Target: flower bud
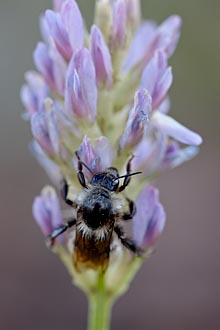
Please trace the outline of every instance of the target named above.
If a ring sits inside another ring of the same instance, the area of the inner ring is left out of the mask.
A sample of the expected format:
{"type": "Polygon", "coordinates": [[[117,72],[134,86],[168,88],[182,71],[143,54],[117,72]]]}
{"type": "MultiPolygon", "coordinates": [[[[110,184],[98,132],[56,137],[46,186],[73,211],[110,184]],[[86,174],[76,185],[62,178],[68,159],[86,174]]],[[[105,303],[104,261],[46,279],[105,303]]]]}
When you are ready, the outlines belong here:
{"type": "Polygon", "coordinates": [[[102,33],[97,26],[93,25],[91,29],[90,40],[90,49],[95,68],[96,72],[96,78],[98,85],[102,85],[106,82],[109,89],[111,87],[112,83],[112,66],[111,57],[108,46],[107,45],[103,37],[102,33]]]}
{"type": "Polygon", "coordinates": [[[174,15],[165,20],[160,26],[156,27],[155,23],[151,21],[146,21],[140,26],[135,35],[132,42],[127,56],[122,68],[123,71],[127,71],[133,68],[137,65],[143,66],[147,64],[154,54],[156,50],[160,49],[163,50],[168,58],[171,57],[177,45],[180,35],[180,31],[182,23],[180,16],[174,15]]]}
{"type": "Polygon", "coordinates": [[[152,97],[152,109],[154,110],[158,108],[165,98],[170,87],[172,83],[173,78],[171,68],[167,66],[167,59],[165,54],[162,50],[158,50],[154,55],[150,61],[146,66],[142,76],[141,82],[141,86],[149,91],[152,97]]]}
{"type": "Polygon", "coordinates": [[[126,34],[126,18],[127,20],[126,13],[126,5],[125,0],[115,0],[113,4],[113,8],[112,27],[112,33],[111,38],[114,49],[117,45],[121,48],[123,48],[125,40],[126,34]]]}
{"type": "Polygon", "coordinates": [[[148,125],[150,112],[151,112],[151,97],[146,89],[142,89],[135,93],[134,104],[131,110],[130,110],[127,122],[126,127],[122,136],[119,143],[121,149],[127,148],[129,147],[133,147],[139,143],[142,139],[148,125]]]}
{"type": "Polygon", "coordinates": [[[69,59],[71,57],[72,53],[72,49],[69,41],[69,37],[67,32],[62,21],[62,19],[60,13],[55,13],[55,12],[51,10],[47,10],[45,14],[45,18],[48,28],[49,33],[53,39],[57,49],[60,53],[65,59],[69,59]]]}
{"type": "Polygon", "coordinates": [[[155,36],[154,41],[156,48],[159,48],[164,50],[168,57],[168,58],[172,56],[176,48],[177,44],[179,40],[182,24],[182,20],[181,19],[178,15],[174,15],[169,17],[158,27],[158,28],[157,32],[155,36]]]}
{"type": "Polygon", "coordinates": [[[66,67],[66,63],[54,47],[51,47],[49,50],[47,47],[44,43],[40,42],[37,46],[35,50],[33,55],[35,64],[37,68],[42,75],[45,81],[49,86],[50,88],[61,95],[63,95],[64,91],[65,83],[66,67]]]}
{"type": "Polygon", "coordinates": [[[45,151],[50,154],[53,154],[54,152],[51,141],[49,136],[47,122],[46,115],[44,111],[42,110],[33,115],[31,119],[31,125],[32,133],[34,137],[36,140],[45,151]]]}
{"type": "Polygon", "coordinates": [[[38,142],[45,152],[46,152],[51,155],[53,155],[57,153],[58,152],[58,148],[59,142],[57,125],[54,119],[52,112],[47,110],[46,108],[51,108],[50,104],[46,101],[46,106],[39,111],[32,115],[31,122],[32,133],[37,142],[38,142]]]}
{"type": "Polygon", "coordinates": [[[126,57],[124,62],[122,66],[122,72],[126,72],[132,69],[137,65],[141,63],[147,55],[149,57],[148,52],[149,46],[154,36],[156,28],[156,24],[152,21],[146,21],[140,25],[135,33],[129,49],[126,57]]]}
{"type": "MultiPolygon", "coordinates": [[[[78,150],[78,154],[80,158],[91,170],[94,174],[97,173],[104,171],[107,168],[111,166],[112,161],[114,157],[114,150],[112,145],[108,139],[106,137],[102,136],[97,139],[93,139],[93,140],[90,139],[86,136],[84,136],[82,143],[79,148],[78,150]]],[[[91,172],[84,168],[87,179],[91,179],[92,177],[91,172]]],[[[74,158],[74,163],[76,170],[77,168],[77,160],[75,156],[74,158]]]]}
{"type": "Polygon", "coordinates": [[[65,0],[62,5],[60,2],[55,3],[55,9],[58,9],[58,13],[51,10],[46,10],[45,17],[48,24],[48,28],[51,35],[58,50],[63,57],[68,60],[70,59],[74,51],[75,51],[83,46],[84,36],[83,22],[81,14],[78,6],[75,0],[65,0]]]}
{"type": "MultiPolygon", "coordinates": [[[[44,236],[48,237],[52,232],[55,229],[62,225],[63,225],[63,219],[61,214],[61,210],[59,200],[56,193],[55,189],[50,186],[46,186],[42,191],[40,196],[37,196],[34,201],[33,206],[33,215],[36,221],[44,235],[44,236]]],[[[62,236],[59,238],[62,239],[62,236]]]]}
{"type": "Polygon", "coordinates": [[[154,245],[157,240],[160,236],[164,228],[166,217],[164,209],[162,205],[159,201],[159,193],[158,189],[154,188],[155,187],[149,185],[144,188],[137,199],[136,203],[137,211],[133,219],[133,237],[137,245],[145,249],[146,249],[154,245]]]}
{"type": "Polygon", "coordinates": [[[21,90],[21,99],[27,111],[28,111],[29,117],[36,112],[40,111],[43,105],[43,103],[46,97],[48,97],[48,89],[42,78],[38,73],[33,71],[30,71],[25,74],[25,79],[26,77],[27,84],[23,85],[22,89],[21,90]]]}
{"type": "Polygon", "coordinates": [[[87,122],[93,122],[96,117],[97,95],[96,79],[95,68],[91,56],[89,52],[86,48],[81,48],[83,49],[77,51],[73,57],[69,65],[66,78],[65,99],[65,109],[69,115],[74,117],[76,119],[83,119],[87,122]]]}

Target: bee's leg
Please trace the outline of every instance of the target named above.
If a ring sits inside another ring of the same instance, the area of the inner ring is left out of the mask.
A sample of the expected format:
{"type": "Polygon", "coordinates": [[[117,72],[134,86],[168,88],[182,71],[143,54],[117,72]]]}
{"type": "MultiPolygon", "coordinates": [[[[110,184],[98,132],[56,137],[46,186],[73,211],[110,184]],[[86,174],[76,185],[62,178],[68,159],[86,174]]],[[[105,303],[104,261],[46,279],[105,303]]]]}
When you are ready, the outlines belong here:
{"type": "Polygon", "coordinates": [[[53,246],[54,244],[55,239],[63,233],[69,228],[70,228],[76,224],[76,219],[71,219],[73,220],[70,220],[63,225],[53,230],[53,232],[49,235],[48,240],[47,238],[48,244],[49,246],[53,246]]]}
{"type": "MultiPolygon", "coordinates": [[[[118,189],[118,192],[120,192],[124,190],[128,185],[131,179],[130,175],[129,177],[128,175],[124,180],[122,186],[121,185],[118,189]]],[[[127,164],[126,168],[126,172],[128,172],[125,174],[130,174],[131,170],[131,162],[134,157],[134,155],[132,155],[127,164]]]]}
{"type": "Polygon", "coordinates": [[[82,187],[87,188],[87,187],[84,174],[83,171],[83,163],[82,163],[78,154],[78,152],[75,153],[78,160],[78,171],[77,175],[79,182],[80,183],[82,187]]]}
{"type": "Polygon", "coordinates": [[[126,198],[129,206],[129,213],[127,213],[123,214],[122,219],[123,220],[131,220],[134,216],[136,212],[136,206],[134,202],[128,198],[126,198]]]}
{"type": "Polygon", "coordinates": [[[124,246],[128,249],[134,253],[139,256],[141,256],[143,253],[142,249],[141,249],[138,247],[136,245],[133,241],[133,240],[125,236],[125,235],[122,228],[118,225],[114,227],[114,230],[118,237],[121,241],[124,246]]]}
{"type": "Polygon", "coordinates": [[[76,203],[69,199],[68,199],[67,195],[68,197],[69,186],[65,178],[63,178],[61,185],[61,195],[63,199],[66,203],[67,204],[73,207],[77,207],[76,203]]]}

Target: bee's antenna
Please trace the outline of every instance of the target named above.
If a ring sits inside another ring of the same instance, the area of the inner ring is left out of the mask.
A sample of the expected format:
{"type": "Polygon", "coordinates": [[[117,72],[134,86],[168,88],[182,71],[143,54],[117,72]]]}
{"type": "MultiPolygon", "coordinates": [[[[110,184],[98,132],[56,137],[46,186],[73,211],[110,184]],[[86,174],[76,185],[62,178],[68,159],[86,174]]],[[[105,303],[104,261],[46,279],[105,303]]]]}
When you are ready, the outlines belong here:
{"type": "Polygon", "coordinates": [[[134,173],[129,173],[125,175],[121,176],[118,177],[113,180],[115,181],[119,179],[128,177],[139,174],[142,174],[142,172],[132,172],[134,173]]]}
{"type": "Polygon", "coordinates": [[[88,165],[83,162],[80,158],[78,153],[76,150],[75,154],[79,162],[93,175],[94,175],[93,171],[90,169],[88,165]]]}

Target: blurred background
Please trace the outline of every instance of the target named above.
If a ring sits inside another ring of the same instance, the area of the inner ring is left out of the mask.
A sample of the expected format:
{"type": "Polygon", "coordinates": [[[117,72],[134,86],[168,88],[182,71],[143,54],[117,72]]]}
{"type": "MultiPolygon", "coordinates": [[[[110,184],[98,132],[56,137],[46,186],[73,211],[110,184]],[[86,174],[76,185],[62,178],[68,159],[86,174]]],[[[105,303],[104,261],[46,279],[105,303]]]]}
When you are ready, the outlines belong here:
{"type": "MultiPolygon", "coordinates": [[[[219,210],[220,182],[219,178],[220,162],[220,125],[220,83],[220,41],[219,37],[220,25],[220,2],[216,0],[209,1],[203,0],[186,1],[166,0],[143,0],[143,17],[155,19],[159,23],[172,13],[180,14],[184,23],[180,43],[175,54],[171,60],[174,74],[174,83],[171,91],[172,115],[181,122],[200,133],[204,139],[199,156],[192,161],[173,171],[163,174],[156,183],[161,192],[161,199],[166,209],[168,220],[166,228],[155,255],[142,267],[128,293],[117,302],[113,310],[112,329],[165,330],[216,330],[220,329],[220,221],[219,210]]],[[[50,0],[0,0],[0,80],[1,128],[0,132],[1,160],[1,181],[0,278],[0,329],[5,330],[19,329],[44,330],[82,330],[86,328],[86,313],[87,305],[85,297],[77,288],[73,287],[66,271],[58,259],[45,248],[43,236],[32,219],[31,206],[34,197],[49,180],[28,151],[28,144],[31,138],[29,125],[20,118],[23,110],[19,97],[20,88],[24,81],[23,75],[25,71],[33,68],[32,53],[36,44],[40,37],[38,26],[38,15],[51,6],[50,0]]],[[[79,5],[89,25],[92,21],[94,1],[79,0],[79,5]]]]}

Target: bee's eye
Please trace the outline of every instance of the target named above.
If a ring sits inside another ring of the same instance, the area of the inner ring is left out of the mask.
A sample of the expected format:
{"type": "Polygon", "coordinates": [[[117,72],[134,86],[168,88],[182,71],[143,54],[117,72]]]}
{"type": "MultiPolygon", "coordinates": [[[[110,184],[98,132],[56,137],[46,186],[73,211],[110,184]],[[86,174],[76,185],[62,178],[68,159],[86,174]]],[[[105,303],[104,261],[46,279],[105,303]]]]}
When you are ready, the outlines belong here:
{"type": "Polygon", "coordinates": [[[114,180],[113,183],[114,190],[118,190],[117,189],[119,185],[119,180],[114,180]]]}

